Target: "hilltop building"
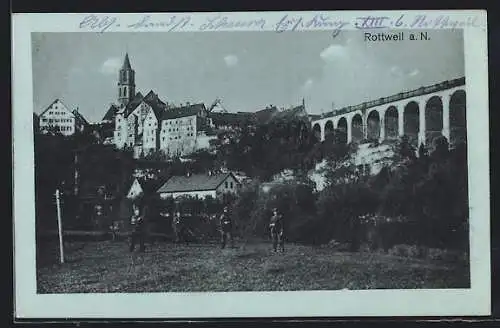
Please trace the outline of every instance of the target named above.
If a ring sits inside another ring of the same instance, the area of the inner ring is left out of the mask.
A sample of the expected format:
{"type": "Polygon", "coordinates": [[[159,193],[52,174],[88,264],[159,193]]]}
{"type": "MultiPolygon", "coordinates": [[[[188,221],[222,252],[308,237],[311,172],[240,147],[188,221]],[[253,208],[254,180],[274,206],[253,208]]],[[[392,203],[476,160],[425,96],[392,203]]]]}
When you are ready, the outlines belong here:
{"type": "Polygon", "coordinates": [[[74,110],[70,110],[60,99],[55,99],[39,116],[39,122],[38,127],[41,133],[50,133],[59,132],[65,136],[69,136],[82,131],[90,125],[85,118],[79,113],[78,109],[74,110]]]}
{"type": "Polygon", "coordinates": [[[155,92],[151,91],[144,96],[139,92],[135,92],[135,72],[131,66],[127,53],[123,65],[119,72],[118,89],[118,98],[116,104],[111,104],[103,119],[104,122],[114,122],[113,140],[116,147],[120,149],[133,148],[135,157],[146,156],[154,152],[161,151],[167,156],[176,157],[192,153],[199,148],[197,141],[198,134],[208,123],[208,112],[204,104],[186,104],[182,106],[173,106],[161,100],[155,92]]]}

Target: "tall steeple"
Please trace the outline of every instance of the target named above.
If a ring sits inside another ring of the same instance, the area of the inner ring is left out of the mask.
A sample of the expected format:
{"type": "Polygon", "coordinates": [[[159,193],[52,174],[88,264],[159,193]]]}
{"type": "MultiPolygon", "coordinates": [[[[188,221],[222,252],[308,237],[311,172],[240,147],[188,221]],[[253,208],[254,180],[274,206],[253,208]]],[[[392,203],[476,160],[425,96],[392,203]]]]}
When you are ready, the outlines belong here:
{"type": "Polygon", "coordinates": [[[118,104],[126,106],[131,99],[135,96],[135,71],[132,69],[129,58],[128,51],[125,56],[124,62],[119,72],[118,89],[119,94],[118,97],[118,104]]]}
{"type": "Polygon", "coordinates": [[[128,53],[126,53],[124,62],[122,68],[122,69],[126,69],[130,70],[132,69],[130,63],[128,53]]]}

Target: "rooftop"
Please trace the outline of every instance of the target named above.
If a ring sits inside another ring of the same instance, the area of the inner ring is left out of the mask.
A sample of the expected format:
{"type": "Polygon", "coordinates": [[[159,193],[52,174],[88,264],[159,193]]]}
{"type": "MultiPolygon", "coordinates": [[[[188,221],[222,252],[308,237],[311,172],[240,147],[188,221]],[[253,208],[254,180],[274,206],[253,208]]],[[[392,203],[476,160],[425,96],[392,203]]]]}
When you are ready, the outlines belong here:
{"type": "Polygon", "coordinates": [[[219,174],[196,174],[189,176],[174,176],[167,180],[157,191],[159,193],[187,192],[192,191],[205,191],[214,190],[218,188],[229,176],[235,176],[231,173],[221,173],[219,174]]]}
{"type": "Polygon", "coordinates": [[[205,110],[205,106],[202,102],[197,104],[185,105],[185,106],[167,109],[162,113],[161,118],[162,119],[172,119],[190,116],[196,115],[201,111],[205,110]]]}

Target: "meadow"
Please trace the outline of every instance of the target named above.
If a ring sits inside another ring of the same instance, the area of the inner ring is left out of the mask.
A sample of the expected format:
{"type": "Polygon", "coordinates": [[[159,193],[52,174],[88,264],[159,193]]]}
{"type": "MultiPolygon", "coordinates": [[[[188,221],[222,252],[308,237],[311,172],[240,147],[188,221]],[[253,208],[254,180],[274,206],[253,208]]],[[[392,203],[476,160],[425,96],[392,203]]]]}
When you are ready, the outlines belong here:
{"type": "Polygon", "coordinates": [[[394,289],[451,288],[469,288],[469,266],[465,259],[435,259],[410,257],[378,252],[349,252],[329,247],[316,247],[288,244],[285,253],[273,253],[268,242],[253,242],[243,246],[238,244],[233,248],[222,249],[216,244],[183,244],[177,245],[167,242],[159,242],[148,246],[145,253],[129,253],[126,241],[69,242],[65,247],[65,263],[59,264],[57,243],[47,243],[42,246],[43,252],[37,258],[37,292],[43,293],[186,292],[264,291],[394,289]]]}

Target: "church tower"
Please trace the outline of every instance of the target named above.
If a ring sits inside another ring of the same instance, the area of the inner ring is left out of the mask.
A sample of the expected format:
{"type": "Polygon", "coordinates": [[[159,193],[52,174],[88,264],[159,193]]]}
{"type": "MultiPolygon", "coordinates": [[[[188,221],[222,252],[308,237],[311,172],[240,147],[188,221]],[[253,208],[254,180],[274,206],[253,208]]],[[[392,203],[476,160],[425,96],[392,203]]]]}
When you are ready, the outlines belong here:
{"type": "Polygon", "coordinates": [[[131,99],[135,96],[135,71],[131,67],[128,55],[128,53],[126,53],[123,65],[119,72],[118,89],[119,94],[118,97],[118,103],[122,106],[126,106],[131,99]]]}

